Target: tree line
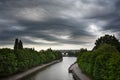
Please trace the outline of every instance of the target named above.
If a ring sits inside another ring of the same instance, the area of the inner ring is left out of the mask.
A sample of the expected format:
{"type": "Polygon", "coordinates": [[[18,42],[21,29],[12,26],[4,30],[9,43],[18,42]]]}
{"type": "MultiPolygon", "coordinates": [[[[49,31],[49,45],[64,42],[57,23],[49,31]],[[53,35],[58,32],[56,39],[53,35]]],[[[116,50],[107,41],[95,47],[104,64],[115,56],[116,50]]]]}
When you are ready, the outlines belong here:
{"type": "Polygon", "coordinates": [[[93,80],[120,80],[120,66],[119,68],[120,64],[120,43],[118,39],[114,36],[110,35],[106,35],[104,36],[103,36],[97,39],[95,43],[95,46],[92,51],[89,51],[81,53],[79,55],[77,58],[77,62],[79,66],[85,74],[89,75],[93,80]]]}
{"type": "Polygon", "coordinates": [[[31,48],[23,48],[23,44],[21,40],[16,39],[15,41],[14,48],[15,49],[10,49],[6,48],[0,49],[0,77],[9,76],[13,74],[25,71],[33,67],[38,66],[43,64],[48,63],[55,60],[62,59],[62,55],[61,52],[57,51],[53,51],[52,49],[43,50],[39,51],[39,52],[31,48]]]}

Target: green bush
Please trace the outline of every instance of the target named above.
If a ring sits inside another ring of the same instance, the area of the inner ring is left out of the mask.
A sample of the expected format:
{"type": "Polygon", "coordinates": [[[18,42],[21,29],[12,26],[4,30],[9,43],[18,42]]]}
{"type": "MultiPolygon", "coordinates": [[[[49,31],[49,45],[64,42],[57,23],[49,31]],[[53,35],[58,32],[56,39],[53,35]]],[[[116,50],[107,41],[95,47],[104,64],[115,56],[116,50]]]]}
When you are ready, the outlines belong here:
{"type": "Polygon", "coordinates": [[[32,49],[27,49],[28,48],[24,49],[21,49],[15,50],[15,53],[14,50],[8,49],[0,49],[0,77],[3,76],[8,76],[13,74],[16,73],[24,71],[36,66],[41,65],[45,63],[52,62],[50,61],[61,59],[62,57],[62,56],[61,52],[50,50],[52,49],[49,49],[45,51],[41,50],[43,51],[38,52],[32,49]]]}
{"type": "Polygon", "coordinates": [[[0,49],[0,76],[4,76],[9,75],[15,73],[15,72],[17,69],[17,62],[16,57],[13,52],[13,50],[7,49],[0,49]]]}
{"type": "Polygon", "coordinates": [[[93,80],[120,80],[120,66],[119,68],[120,64],[120,55],[116,48],[112,46],[105,44],[103,45],[95,51],[93,52],[86,52],[82,54],[79,56],[78,57],[77,62],[79,66],[82,70],[82,71],[91,76],[95,79],[93,80]]]}

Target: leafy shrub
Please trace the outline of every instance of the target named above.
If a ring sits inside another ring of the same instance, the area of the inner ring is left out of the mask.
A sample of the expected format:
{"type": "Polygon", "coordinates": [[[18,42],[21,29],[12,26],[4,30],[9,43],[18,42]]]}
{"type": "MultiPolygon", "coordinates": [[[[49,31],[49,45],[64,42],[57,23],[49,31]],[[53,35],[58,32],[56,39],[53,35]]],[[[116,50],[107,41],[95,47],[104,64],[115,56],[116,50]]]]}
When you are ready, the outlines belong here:
{"type": "Polygon", "coordinates": [[[77,62],[79,66],[82,70],[82,71],[91,76],[94,76],[92,77],[96,80],[120,80],[120,66],[119,68],[120,64],[120,55],[116,48],[112,46],[105,44],[104,44],[95,51],[93,52],[86,52],[79,56],[78,57],[77,62]]]}
{"type": "Polygon", "coordinates": [[[3,76],[9,75],[14,73],[17,69],[17,62],[16,57],[13,52],[13,50],[7,49],[0,49],[0,75],[3,76]]]}
{"type": "Polygon", "coordinates": [[[14,52],[14,50],[8,49],[0,49],[0,76],[8,76],[13,74],[16,73],[24,71],[36,66],[46,63],[50,62],[54,60],[57,60],[62,58],[62,56],[61,52],[50,50],[52,49],[49,49],[45,51],[41,50],[43,51],[38,52],[32,49],[27,49],[28,48],[24,49],[21,49],[15,50],[15,53],[14,52]]]}

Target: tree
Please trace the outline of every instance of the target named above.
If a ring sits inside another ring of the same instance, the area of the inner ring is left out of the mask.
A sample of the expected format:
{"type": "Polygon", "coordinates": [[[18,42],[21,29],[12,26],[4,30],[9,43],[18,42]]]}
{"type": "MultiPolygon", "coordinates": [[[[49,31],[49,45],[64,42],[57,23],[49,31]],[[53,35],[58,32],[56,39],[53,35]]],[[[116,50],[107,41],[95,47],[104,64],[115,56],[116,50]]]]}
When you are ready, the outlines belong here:
{"type": "Polygon", "coordinates": [[[18,49],[18,39],[17,38],[15,39],[14,50],[16,50],[18,49]]]}
{"type": "Polygon", "coordinates": [[[18,49],[23,49],[23,44],[21,40],[20,40],[18,44],[18,49]]]}
{"type": "Polygon", "coordinates": [[[15,39],[14,50],[16,53],[16,50],[21,49],[23,49],[23,44],[21,40],[20,41],[17,39],[15,39]]]}
{"type": "Polygon", "coordinates": [[[87,52],[87,49],[85,48],[86,49],[82,48],[80,49],[80,53],[87,52]]]}
{"type": "Polygon", "coordinates": [[[88,52],[90,52],[86,49],[88,48],[81,48],[77,53],[77,55],[78,57],[82,55],[83,53],[88,52]]]}
{"type": "Polygon", "coordinates": [[[98,49],[101,45],[106,44],[110,44],[111,46],[115,46],[118,51],[120,52],[120,43],[118,39],[113,35],[114,36],[110,35],[107,35],[103,36],[97,39],[95,43],[95,47],[92,49],[94,50],[98,49]]]}

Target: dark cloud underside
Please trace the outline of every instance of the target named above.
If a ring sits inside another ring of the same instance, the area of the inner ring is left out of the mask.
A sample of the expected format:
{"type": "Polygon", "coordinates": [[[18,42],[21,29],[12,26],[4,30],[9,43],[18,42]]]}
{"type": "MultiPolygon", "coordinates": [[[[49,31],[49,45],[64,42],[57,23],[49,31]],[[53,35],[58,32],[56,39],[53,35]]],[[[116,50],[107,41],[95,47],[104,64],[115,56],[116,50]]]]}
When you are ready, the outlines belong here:
{"type": "Polygon", "coordinates": [[[0,0],[0,46],[10,45],[13,46],[13,41],[15,38],[19,38],[23,40],[25,44],[33,45],[33,46],[37,45],[49,47],[54,47],[54,45],[56,49],[63,48],[75,48],[80,49],[78,48],[83,47],[92,48],[94,44],[95,39],[101,35],[108,33],[117,35],[118,39],[120,36],[119,37],[120,25],[120,5],[119,7],[120,1],[118,0],[62,0],[34,0],[0,0]]]}

